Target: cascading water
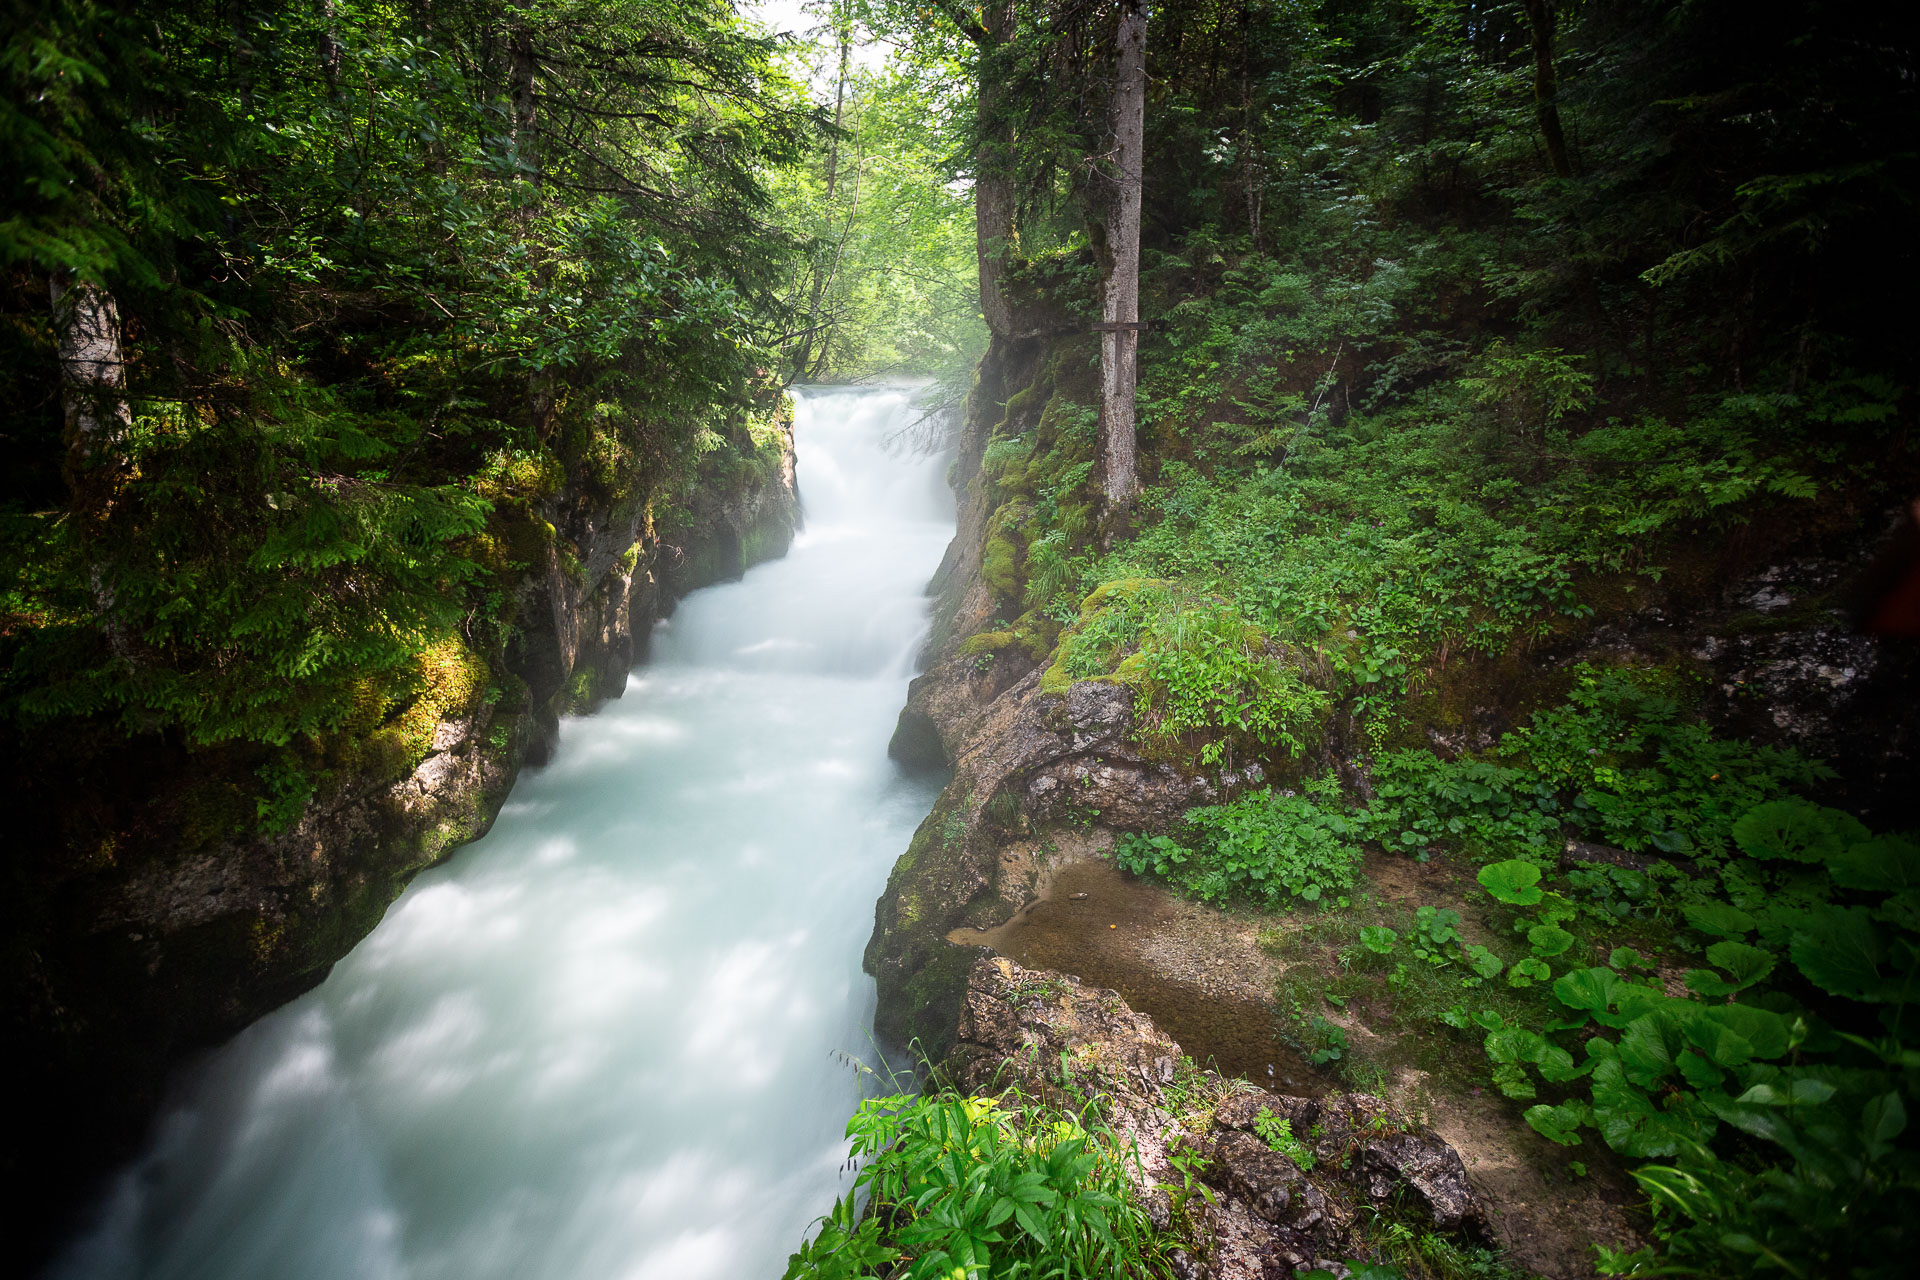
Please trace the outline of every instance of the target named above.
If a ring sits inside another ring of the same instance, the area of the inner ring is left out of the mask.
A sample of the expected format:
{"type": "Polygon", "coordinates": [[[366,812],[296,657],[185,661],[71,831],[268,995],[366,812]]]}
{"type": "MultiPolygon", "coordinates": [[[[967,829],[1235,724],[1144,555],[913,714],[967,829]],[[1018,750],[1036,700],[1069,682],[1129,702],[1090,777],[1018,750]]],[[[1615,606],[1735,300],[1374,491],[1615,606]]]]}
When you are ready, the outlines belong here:
{"type": "Polygon", "coordinates": [[[953,528],[939,460],[884,447],[914,411],[902,390],[811,391],[800,395],[795,429],[807,526],[787,557],[685,600],[622,700],[564,726],[553,763],[520,779],[491,834],[417,880],[320,987],[252,1026],[183,1080],[146,1156],[119,1179],[100,1224],[54,1267],[59,1280],[571,1280],[777,1276],[807,1224],[841,1194],[842,1128],[860,1090],[842,1055],[869,1056],[873,989],[858,967],[875,896],[933,797],[930,787],[899,776],[884,751],[927,617],[923,588],[953,528]]]}

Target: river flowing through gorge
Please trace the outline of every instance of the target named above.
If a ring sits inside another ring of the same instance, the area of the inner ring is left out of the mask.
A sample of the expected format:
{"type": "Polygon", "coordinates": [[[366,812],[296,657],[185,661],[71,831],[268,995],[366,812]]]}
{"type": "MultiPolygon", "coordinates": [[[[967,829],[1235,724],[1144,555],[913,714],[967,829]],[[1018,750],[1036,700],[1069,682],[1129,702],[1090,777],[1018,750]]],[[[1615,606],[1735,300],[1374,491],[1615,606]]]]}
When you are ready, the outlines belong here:
{"type": "Polygon", "coordinates": [[[877,894],[935,794],[931,784],[902,776],[885,751],[927,621],[924,587],[953,529],[942,459],[893,444],[918,412],[903,389],[800,391],[795,441],[806,524],[788,556],[683,601],[620,700],[564,726],[551,764],[521,777],[490,834],[418,878],[321,986],[260,1021],[182,1075],[144,1156],[116,1179],[97,1225],[53,1267],[56,1280],[689,1280],[777,1276],[808,1223],[845,1191],[843,1126],[861,1091],[847,1057],[871,1059],[872,982],[859,969],[877,894]]]}

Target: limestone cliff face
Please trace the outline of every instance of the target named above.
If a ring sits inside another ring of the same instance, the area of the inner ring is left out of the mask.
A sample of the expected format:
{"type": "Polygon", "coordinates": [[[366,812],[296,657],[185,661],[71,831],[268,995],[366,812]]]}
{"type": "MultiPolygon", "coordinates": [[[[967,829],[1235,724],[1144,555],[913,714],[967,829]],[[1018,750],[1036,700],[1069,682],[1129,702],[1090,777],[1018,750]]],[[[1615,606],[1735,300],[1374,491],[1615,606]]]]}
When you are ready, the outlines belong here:
{"type": "Polygon", "coordinates": [[[29,1233],[53,1231],[90,1176],[136,1142],[170,1069],[186,1052],[217,1042],[315,983],[374,925],[411,877],[487,831],[523,764],[545,762],[561,717],[619,695],[655,624],[683,594],[785,552],[798,518],[789,417],[777,449],[763,442],[706,469],[689,490],[603,505],[565,485],[544,506],[553,537],[516,586],[517,640],[496,664],[454,643],[424,656],[425,689],[416,702],[327,768],[327,779],[290,828],[274,836],[207,837],[196,799],[220,792],[235,763],[160,741],[46,743],[26,803],[97,807],[93,856],[74,856],[88,814],[48,811],[35,826],[46,848],[16,850],[10,872],[24,888],[11,905],[6,1016],[11,1050],[34,1071],[32,1119],[8,1146],[9,1183],[36,1187],[29,1233]]]}

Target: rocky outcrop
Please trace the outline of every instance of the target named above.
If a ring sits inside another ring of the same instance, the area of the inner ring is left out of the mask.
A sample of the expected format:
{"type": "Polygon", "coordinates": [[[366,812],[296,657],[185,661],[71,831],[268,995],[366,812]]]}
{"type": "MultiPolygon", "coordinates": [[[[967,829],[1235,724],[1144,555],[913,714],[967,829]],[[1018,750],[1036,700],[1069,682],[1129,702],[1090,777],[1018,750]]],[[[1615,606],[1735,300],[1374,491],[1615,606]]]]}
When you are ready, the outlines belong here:
{"type": "Polygon", "coordinates": [[[1201,777],[1145,757],[1132,741],[1132,689],[1106,681],[1080,681],[1061,693],[1042,693],[1038,670],[983,703],[973,691],[973,664],[964,657],[944,661],[915,681],[902,732],[914,743],[923,725],[931,725],[954,776],[894,870],[876,909],[876,927],[864,959],[879,988],[876,1031],[896,1045],[918,1041],[922,1051],[938,1057],[950,1042],[966,971],[966,953],[945,941],[949,932],[964,925],[984,930],[1002,924],[1031,899],[1035,888],[1029,868],[1009,869],[999,849],[1015,823],[1088,821],[1123,829],[1162,829],[1190,806],[1213,803],[1262,780],[1258,764],[1201,777]]]}
{"type": "Polygon", "coordinates": [[[234,784],[258,767],[241,749],[193,753],[159,738],[41,739],[39,759],[11,774],[37,822],[9,866],[16,883],[8,911],[5,1012],[9,1044],[32,1071],[33,1115],[9,1145],[9,1182],[33,1186],[41,1230],[53,1231],[87,1175],[127,1152],[181,1055],[219,1040],[316,983],[370,929],[413,876],[487,831],[523,764],[545,761],[561,717],[620,694],[655,622],[685,593],[784,552],[799,516],[789,426],[779,447],[745,441],[684,492],[658,503],[639,485],[618,501],[596,500],[586,485],[563,485],[543,506],[544,541],[514,589],[515,641],[492,663],[454,641],[423,655],[424,691],[381,728],[327,748],[319,789],[283,833],[258,836],[252,796],[234,784]]]}
{"type": "Polygon", "coordinates": [[[1387,1207],[1441,1231],[1482,1234],[1485,1219],[1458,1154],[1434,1134],[1369,1094],[1286,1097],[1198,1071],[1180,1062],[1181,1047],[1110,991],[1089,988],[1070,975],[1025,969],[1004,958],[980,955],[970,966],[954,1047],[943,1068],[955,1085],[972,1093],[998,1093],[1016,1087],[1028,1098],[1075,1102],[1096,1099],[1121,1148],[1139,1153],[1132,1173],[1154,1225],[1186,1236],[1191,1247],[1175,1256],[1182,1275],[1220,1280],[1264,1280],[1350,1256],[1359,1244],[1355,1222],[1361,1206],[1387,1207]],[[1185,1172],[1196,1168],[1212,1195],[1192,1193],[1185,1172]],[[1289,1137],[1271,1141],[1283,1120],[1289,1137]]]}

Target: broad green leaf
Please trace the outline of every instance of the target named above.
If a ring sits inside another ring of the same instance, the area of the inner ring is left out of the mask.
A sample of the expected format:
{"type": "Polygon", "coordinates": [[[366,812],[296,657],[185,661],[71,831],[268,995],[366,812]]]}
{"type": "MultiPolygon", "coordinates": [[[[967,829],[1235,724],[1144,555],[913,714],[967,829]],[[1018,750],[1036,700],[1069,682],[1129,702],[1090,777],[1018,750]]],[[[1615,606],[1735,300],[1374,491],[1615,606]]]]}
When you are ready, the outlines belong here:
{"type": "Polygon", "coordinates": [[[1615,947],[1610,950],[1607,963],[1612,970],[1623,970],[1629,968],[1647,968],[1646,960],[1637,949],[1630,947],[1615,947]]]}
{"type": "Polygon", "coordinates": [[[1650,1087],[1674,1068],[1674,1056],[1681,1047],[1679,1030],[1673,1018],[1662,1009],[1639,1016],[1626,1027],[1617,1045],[1618,1058],[1629,1081],[1642,1087],[1650,1087]]]}
{"type": "Polygon", "coordinates": [[[1700,932],[1719,937],[1736,938],[1752,932],[1756,927],[1756,922],[1752,916],[1727,903],[1719,902],[1687,904],[1682,910],[1691,926],[1700,932]]]}
{"type": "Polygon", "coordinates": [[[1567,1008],[1591,1014],[1604,1014],[1610,1006],[1614,989],[1622,983],[1619,977],[1607,968],[1588,968],[1569,972],[1554,982],[1553,989],[1555,995],[1567,1008]]]}
{"type": "Polygon", "coordinates": [[[1381,955],[1391,954],[1398,939],[1397,933],[1390,928],[1382,926],[1365,926],[1360,931],[1361,940],[1368,950],[1381,955]]]}
{"type": "Polygon", "coordinates": [[[1483,945],[1475,944],[1467,948],[1465,954],[1470,967],[1480,978],[1489,979],[1499,976],[1506,966],[1498,955],[1483,945]]]}
{"type": "Polygon", "coordinates": [[[1736,822],[1731,830],[1734,840],[1743,851],[1758,859],[1782,859],[1811,863],[1829,861],[1852,845],[1870,839],[1870,833],[1858,820],[1840,810],[1821,807],[1797,798],[1788,798],[1756,806],[1736,822]]]}
{"type": "Polygon", "coordinates": [[[1509,985],[1516,988],[1523,988],[1531,986],[1537,981],[1544,981],[1552,977],[1551,968],[1541,959],[1529,956],[1514,963],[1508,971],[1507,980],[1509,985]]]}
{"type": "Polygon", "coordinates": [[[1685,1083],[1696,1091],[1718,1090],[1725,1084],[1725,1071],[1700,1052],[1688,1047],[1675,1056],[1675,1065],[1685,1083]]]}
{"type": "Polygon", "coordinates": [[[1792,1047],[1791,1028],[1787,1019],[1775,1012],[1744,1004],[1720,1004],[1707,1007],[1697,1016],[1720,1024],[1744,1041],[1752,1058],[1763,1060],[1781,1057],[1792,1047]]]}
{"type": "Polygon", "coordinates": [[[1892,1143],[1907,1126],[1907,1115],[1899,1092],[1890,1092],[1869,1100],[1862,1112],[1861,1133],[1870,1158],[1880,1158],[1890,1152],[1892,1143]]]}
{"type": "Polygon", "coordinates": [[[1707,955],[1710,962],[1732,975],[1729,981],[1708,970],[1692,970],[1685,976],[1685,983],[1692,990],[1709,998],[1728,995],[1744,989],[1764,979],[1775,968],[1776,958],[1771,952],[1736,941],[1722,941],[1708,948],[1707,955]]]}
{"type": "Polygon", "coordinates": [[[1636,1159],[1675,1156],[1683,1142],[1699,1140],[1700,1126],[1658,1109],[1644,1093],[1627,1083],[1619,1060],[1602,1059],[1594,1074],[1593,1099],[1593,1123],[1613,1150],[1636,1159]]]}
{"type": "Polygon", "coordinates": [[[1527,931],[1528,940],[1535,954],[1542,957],[1554,957],[1562,954],[1572,947],[1576,939],[1573,934],[1554,925],[1537,925],[1527,931]]]}
{"type": "Polygon", "coordinates": [[[1542,876],[1539,867],[1528,861],[1515,859],[1487,865],[1481,868],[1476,877],[1481,886],[1498,901],[1517,906],[1532,906],[1541,901],[1544,892],[1537,887],[1542,876]]]}
{"type": "Polygon", "coordinates": [[[1524,1111],[1524,1117],[1535,1130],[1550,1140],[1563,1146],[1578,1145],[1581,1141],[1578,1132],[1579,1126],[1591,1117],[1591,1109],[1578,1101],[1557,1105],[1537,1104],[1524,1111]]]}
{"type": "Polygon", "coordinates": [[[1811,982],[1829,993],[1853,999],[1879,1001],[1890,999],[1893,988],[1882,971],[1889,958],[1887,941],[1864,908],[1827,907],[1808,916],[1793,936],[1790,953],[1794,963],[1811,982]]]}
{"type": "Polygon", "coordinates": [[[1757,1084],[1733,1100],[1736,1104],[1773,1107],[1819,1105],[1834,1096],[1836,1089],[1832,1083],[1817,1078],[1803,1077],[1794,1080],[1785,1090],[1773,1084],[1757,1084]]]}
{"type": "Polygon", "coordinates": [[[1899,836],[1885,835],[1852,846],[1828,860],[1828,869],[1834,881],[1843,886],[1862,890],[1902,893],[1920,889],[1920,844],[1899,836]]]}

